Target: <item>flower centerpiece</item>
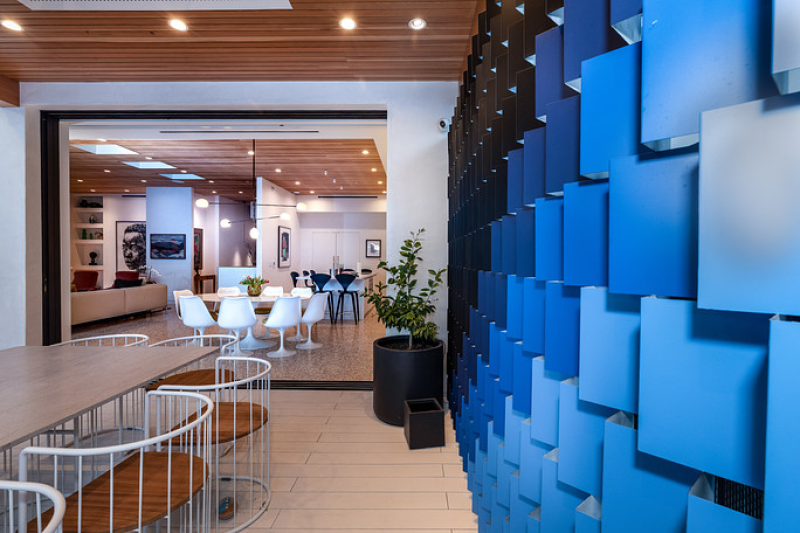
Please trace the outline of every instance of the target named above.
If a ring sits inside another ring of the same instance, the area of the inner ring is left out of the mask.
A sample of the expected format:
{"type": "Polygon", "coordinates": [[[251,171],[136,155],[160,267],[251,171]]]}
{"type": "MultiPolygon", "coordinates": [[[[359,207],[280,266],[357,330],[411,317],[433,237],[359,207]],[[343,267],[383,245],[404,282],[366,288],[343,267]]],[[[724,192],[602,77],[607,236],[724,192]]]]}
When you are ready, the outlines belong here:
{"type": "Polygon", "coordinates": [[[259,276],[254,277],[248,276],[239,283],[247,287],[247,292],[248,296],[260,296],[262,289],[262,285],[268,284],[268,281],[263,278],[259,276]]]}

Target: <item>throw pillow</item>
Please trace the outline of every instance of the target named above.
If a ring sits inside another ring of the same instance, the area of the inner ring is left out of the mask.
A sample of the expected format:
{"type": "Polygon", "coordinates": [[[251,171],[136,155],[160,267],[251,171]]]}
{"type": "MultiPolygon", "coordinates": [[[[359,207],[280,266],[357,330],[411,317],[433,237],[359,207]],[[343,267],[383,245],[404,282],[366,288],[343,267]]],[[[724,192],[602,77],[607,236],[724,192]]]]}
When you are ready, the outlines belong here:
{"type": "Polygon", "coordinates": [[[114,283],[114,288],[124,288],[140,286],[142,285],[142,279],[132,280],[116,279],[114,283]]]}

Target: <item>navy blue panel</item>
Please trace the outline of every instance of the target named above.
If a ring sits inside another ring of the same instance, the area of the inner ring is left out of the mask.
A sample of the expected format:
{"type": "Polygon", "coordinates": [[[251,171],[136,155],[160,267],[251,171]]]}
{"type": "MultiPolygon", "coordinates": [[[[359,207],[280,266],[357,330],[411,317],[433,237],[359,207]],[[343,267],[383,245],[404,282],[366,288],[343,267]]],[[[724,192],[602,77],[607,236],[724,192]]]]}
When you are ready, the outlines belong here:
{"type": "Polygon", "coordinates": [[[562,283],[550,282],[546,286],[545,323],[545,370],[552,371],[572,376],[579,376],[580,291],[579,287],[566,286],[562,283]]]}
{"type": "Polygon", "coordinates": [[[545,195],[545,146],[546,128],[538,128],[524,133],[524,155],[523,168],[524,172],[523,181],[523,197],[524,205],[529,206],[534,206],[535,200],[545,195]]]}
{"type": "Polygon", "coordinates": [[[608,0],[565,0],[564,47],[564,83],[570,82],[581,77],[581,65],[582,61],[595,57],[624,44],[623,39],[610,28],[608,0]]]}
{"type": "Polygon", "coordinates": [[[524,153],[524,149],[513,150],[508,152],[507,183],[507,204],[509,213],[517,213],[522,206],[524,194],[523,189],[524,153]]]}
{"type": "Polygon", "coordinates": [[[608,204],[609,186],[607,182],[591,183],[590,182],[568,184],[565,188],[564,205],[564,281],[566,285],[607,286],[608,282],[608,204]]]}
{"type": "Polygon", "coordinates": [[[522,340],[523,319],[524,278],[512,275],[507,277],[507,330],[509,338],[516,340],[522,340]]]}
{"type": "Polygon", "coordinates": [[[564,57],[563,52],[563,26],[558,26],[537,36],[536,41],[536,116],[541,117],[548,114],[547,105],[551,103],[575,94],[573,90],[566,86],[563,82],[564,57]]]}
{"type": "Polygon", "coordinates": [[[513,409],[520,412],[526,417],[531,416],[531,403],[532,381],[531,377],[532,367],[532,361],[535,354],[524,352],[522,343],[515,343],[514,348],[513,375],[513,409]]]}
{"type": "Polygon", "coordinates": [[[503,234],[502,239],[503,246],[502,251],[502,272],[507,275],[513,275],[516,271],[516,215],[505,215],[502,220],[502,230],[503,234]]]}
{"type": "Polygon", "coordinates": [[[488,356],[484,355],[484,362],[488,364],[488,376],[492,379],[500,376],[500,349],[501,345],[500,341],[501,337],[501,329],[494,323],[490,325],[489,334],[489,347],[488,356]]]}
{"type": "Polygon", "coordinates": [[[535,209],[526,208],[518,211],[516,225],[516,258],[517,262],[516,271],[517,275],[521,277],[535,277],[535,209]]]}
{"type": "Polygon", "coordinates": [[[513,364],[515,340],[509,339],[507,334],[501,333],[500,340],[500,371],[499,390],[501,394],[510,395],[513,391],[513,372],[514,368],[513,364]]]}
{"type": "Polygon", "coordinates": [[[506,302],[507,286],[506,276],[497,273],[494,277],[495,288],[494,289],[495,305],[494,309],[495,313],[495,321],[500,329],[506,329],[507,325],[506,320],[507,304],[506,302]]]}
{"type": "Polygon", "coordinates": [[[580,97],[576,96],[547,105],[547,111],[545,173],[545,189],[547,194],[556,194],[562,192],[564,184],[579,180],[580,168],[580,97]]]}
{"type": "Polygon", "coordinates": [[[524,318],[523,327],[523,347],[526,352],[537,354],[544,354],[545,342],[545,308],[546,282],[531,278],[525,278],[524,283],[524,291],[523,314],[524,318]]]}
{"type": "Polygon", "coordinates": [[[494,379],[490,384],[490,389],[492,392],[493,403],[492,407],[493,433],[502,438],[505,434],[505,406],[506,402],[505,399],[507,395],[501,392],[500,389],[499,379],[494,379]]]}
{"type": "Polygon", "coordinates": [[[564,203],[563,199],[541,199],[536,202],[535,248],[536,270],[537,279],[541,280],[554,281],[563,279],[563,212],[564,203]]]}
{"type": "Polygon", "coordinates": [[[641,13],[642,11],[642,0],[611,0],[610,18],[610,22],[612,25],[629,19],[641,13]]]}
{"type": "Polygon", "coordinates": [[[502,235],[502,225],[500,221],[493,221],[491,224],[491,270],[494,272],[502,272],[502,254],[503,250],[502,235]]]}

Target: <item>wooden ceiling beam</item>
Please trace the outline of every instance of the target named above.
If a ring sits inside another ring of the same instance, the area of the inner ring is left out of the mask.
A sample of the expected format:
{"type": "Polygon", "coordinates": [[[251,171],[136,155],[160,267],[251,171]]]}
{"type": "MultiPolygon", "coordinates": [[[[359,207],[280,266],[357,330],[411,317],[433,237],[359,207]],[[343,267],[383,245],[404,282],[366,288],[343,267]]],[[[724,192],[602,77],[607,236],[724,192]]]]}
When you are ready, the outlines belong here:
{"type": "Polygon", "coordinates": [[[20,83],[17,81],[0,75],[0,107],[19,107],[20,103],[20,83]]]}

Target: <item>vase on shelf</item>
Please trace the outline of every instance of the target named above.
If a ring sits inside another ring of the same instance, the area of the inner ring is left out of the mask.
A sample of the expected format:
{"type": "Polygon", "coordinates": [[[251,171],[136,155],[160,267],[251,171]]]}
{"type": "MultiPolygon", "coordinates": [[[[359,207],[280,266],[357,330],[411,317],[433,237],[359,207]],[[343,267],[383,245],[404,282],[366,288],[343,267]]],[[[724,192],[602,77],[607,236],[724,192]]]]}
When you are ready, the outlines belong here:
{"type": "Polygon", "coordinates": [[[259,296],[261,293],[262,289],[261,285],[248,285],[247,288],[247,292],[248,296],[253,296],[251,297],[259,296]]]}

